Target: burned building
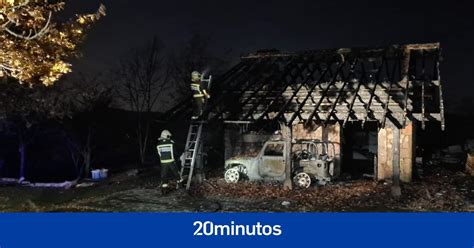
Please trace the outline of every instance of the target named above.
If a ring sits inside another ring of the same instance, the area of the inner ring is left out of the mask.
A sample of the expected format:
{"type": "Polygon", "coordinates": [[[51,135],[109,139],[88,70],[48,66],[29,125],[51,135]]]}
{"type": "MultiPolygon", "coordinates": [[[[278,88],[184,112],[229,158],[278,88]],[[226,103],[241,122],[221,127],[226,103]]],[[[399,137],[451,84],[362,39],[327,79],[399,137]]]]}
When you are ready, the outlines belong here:
{"type": "MultiPolygon", "coordinates": [[[[295,52],[281,52],[274,50],[260,51],[243,56],[238,64],[213,82],[213,97],[209,103],[206,112],[209,122],[221,122],[225,127],[224,137],[226,149],[225,155],[226,159],[237,152],[244,143],[251,147],[250,151],[255,151],[259,145],[251,145],[268,139],[274,131],[281,130],[281,138],[290,142],[300,139],[315,139],[335,143],[338,160],[333,172],[336,177],[342,172],[361,172],[373,173],[378,180],[388,179],[394,176],[405,182],[412,180],[416,141],[415,134],[418,129],[424,129],[426,125],[438,125],[443,130],[445,126],[442,87],[440,76],[440,43],[395,45],[389,47],[367,48],[348,48],[295,52]]],[[[182,104],[178,107],[182,109],[187,107],[182,104]]]]}

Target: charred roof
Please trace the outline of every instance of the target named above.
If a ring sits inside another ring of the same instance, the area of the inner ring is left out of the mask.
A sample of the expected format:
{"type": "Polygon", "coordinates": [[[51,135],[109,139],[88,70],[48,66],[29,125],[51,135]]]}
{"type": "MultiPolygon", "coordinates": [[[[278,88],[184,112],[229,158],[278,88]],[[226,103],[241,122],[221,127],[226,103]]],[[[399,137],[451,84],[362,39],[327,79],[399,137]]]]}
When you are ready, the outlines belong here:
{"type": "MultiPolygon", "coordinates": [[[[378,122],[382,127],[388,121],[401,128],[408,121],[420,121],[424,128],[425,122],[432,121],[441,123],[441,128],[444,129],[444,111],[440,73],[441,48],[439,43],[395,45],[386,47],[364,48],[347,48],[301,51],[297,52],[281,52],[275,49],[262,50],[242,56],[240,62],[213,82],[212,97],[206,112],[211,120],[248,123],[264,121],[278,121],[291,125],[298,122],[319,123],[340,122],[344,124],[351,121],[378,122]]],[[[168,113],[177,113],[180,109],[189,110],[188,105],[181,103],[168,113]]]]}
{"type": "Polygon", "coordinates": [[[336,121],[344,123],[351,121],[376,121],[384,126],[387,120],[401,127],[408,120],[421,120],[423,127],[426,121],[439,121],[444,129],[444,112],[441,83],[439,74],[440,48],[439,43],[424,44],[395,45],[387,47],[367,48],[347,48],[294,52],[280,52],[276,50],[266,50],[242,56],[240,63],[226,73],[216,82],[213,90],[219,97],[211,102],[210,112],[213,119],[220,119],[226,121],[240,121],[255,122],[263,120],[278,120],[290,125],[295,122],[309,122],[326,123],[336,121]]]}

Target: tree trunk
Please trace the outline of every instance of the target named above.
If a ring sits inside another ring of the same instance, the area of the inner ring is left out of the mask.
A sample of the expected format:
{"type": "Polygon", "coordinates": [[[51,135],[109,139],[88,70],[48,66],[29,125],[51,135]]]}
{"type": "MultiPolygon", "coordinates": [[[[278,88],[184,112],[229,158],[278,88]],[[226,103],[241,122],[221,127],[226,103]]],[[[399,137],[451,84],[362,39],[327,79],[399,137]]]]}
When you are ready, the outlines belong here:
{"type": "Polygon", "coordinates": [[[86,151],[84,155],[84,163],[82,167],[82,171],[81,174],[85,177],[87,177],[91,167],[91,153],[90,151],[86,151]]]}
{"type": "Polygon", "coordinates": [[[143,140],[142,129],[142,125],[141,118],[139,118],[137,126],[137,131],[136,129],[137,135],[137,141],[139,150],[139,154],[140,164],[144,165],[144,151],[143,146],[144,148],[143,140]]]}
{"type": "Polygon", "coordinates": [[[19,177],[21,181],[25,179],[26,160],[26,144],[22,141],[20,141],[19,148],[20,162],[20,166],[19,177]]]}
{"type": "Polygon", "coordinates": [[[146,121],[145,134],[143,138],[143,145],[141,158],[142,162],[143,165],[146,161],[146,155],[148,140],[150,127],[150,123],[148,120],[146,121]]]}
{"type": "Polygon", "coordinates": [[[67,136],[68,134],[66,133],[66,145],[68,149],[71,160],[74,166],[74,167],[76,174],[76,178],[80,178],[82,174],[81,175],[82,168],[82,164],[80,160],[81,155],[78,150],[77,145],[71,138],[67,136]]]}
{"type": "Polygon", "coordinates": [[[145,146],[141,136],[140,134],[139,141],[139,152],[140,160],[140,164],[143,165],[145,161],[145,146]]]}
{"type": "Polygon", "coordinates": [[[85,165],[83,164],[81,164],[80,167],[78,167],[76,176],[76,180],[79,180],[85,177],[87,177],[86,173],[84,173],[85,170],[84,169],[85,165]]]}
{"type": "Polygon", "coordinates": [[[145,130],[143,130],[142,125],[143,124],[139,123],[137,131],[137,137],[139,146],[140,162],[142,165],[145,164],[146,160],[146,153],[148,140],[150,125],[149,121],[146,121],[145,124],[145,130]]]}
{"type": "Polygon", "coordinates": [[[145,152],[146,148],[144,147],[146,147],[143,141],[141,141],[140,144],[140,163],[142,166],[145,162],[145,154],[146,150],[145,152]]]}
{"type": "Polygon", "coordinates": [[[85,145],[83,152],[83,166],[82,166],[80,175],[82,175],[85,177],[87,177],[91,167],[92,157],[92,149],[91,145],[92,133],[92,127],[89,125],[86,142],[85,145]]]}

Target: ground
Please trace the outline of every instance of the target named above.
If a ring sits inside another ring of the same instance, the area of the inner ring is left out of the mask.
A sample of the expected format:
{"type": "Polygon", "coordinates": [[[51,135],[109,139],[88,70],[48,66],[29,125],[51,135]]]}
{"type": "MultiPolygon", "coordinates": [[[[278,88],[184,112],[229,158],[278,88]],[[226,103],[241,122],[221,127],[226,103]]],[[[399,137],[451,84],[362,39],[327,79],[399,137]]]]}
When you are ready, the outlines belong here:
{"type": "Polygon", "coordinates": [[[402,184],[402,197],[396,200],[390,196],[390,182],[375,182],[369,179],[346,180],[323,186],[304,189],[285,190],[278,184],[245,182],[231,185],[225,183],[220,172],[215,172],[203,183],[195,186],[188,192],[171,188],[163,191],[159,189],[159,171],[153,168],[116,173],[106,180],[92,185],[86,183],[79,187],[68,189],[38,188],[11,186],[0,186],[0,211],[5,212],[158,212],[228,212],[255,211],[270,212],[293,211],[343,211],[356,212],[375,211],[379,212],[396,211],[474,211],[474,178],[461,171],[454,171],[443,168],[432,168],[425,170],[423,177],[410,184],[402,184]]]}

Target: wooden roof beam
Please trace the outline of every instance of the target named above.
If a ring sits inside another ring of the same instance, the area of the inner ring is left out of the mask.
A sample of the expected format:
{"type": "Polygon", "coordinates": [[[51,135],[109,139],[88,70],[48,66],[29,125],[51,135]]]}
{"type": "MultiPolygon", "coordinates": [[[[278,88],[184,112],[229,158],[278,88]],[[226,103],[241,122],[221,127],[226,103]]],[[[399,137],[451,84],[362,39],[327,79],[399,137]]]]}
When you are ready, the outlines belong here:
{"type": "MultiPolygon", "coordinates": [[[[259,84],[259,85],[256,91],[254,91],[252,95],[245,100],[243,100],[245,101],[239,105],[242,106],[243,106],[256,94],[267,84],[265,83],[268,78],[269,77],[265,77],[261,79],[259,79],[257,84],[259,84]]],[[[240,95],[239,100],[245,92],[245,91],[249,89],[250,87],[255,85],[253,81],[250,79],[255,75],[248,73],[247,74],[244,81],[246,81],[248,82],[247,86],[249,87],[245,87],[245,89],[240,92],[240,95]]],[[[227,105],[225,109],[226,110],[230,108],[230,105],[227,105]]],[[[224,110],[221,110],[220,112],[221,116],[224,112],[224,110]]],[[[267,61],[261,60],[260,59],[260,63],[266,62],[267,61]]],[[[236,86],[237,90],[239,87],[238,83],[236,86]]],[[[272,64],[275,64],[276,62],[277,61],[273,61],[272,64]]],[[[235,112],[234,114],[230,117],[234,117],[235,116],[235,112]]],[[[223,96],[223,99],[225,99],[225,96],[223,96]]],[[[232,105],[232,107],[235,107],[235,105],[232,105]]]]}
{"type": "MultiPolygon", "coordinates": [[[[244,82],[248,80],[248,79],[251,75],[247,72],[262,64],[263,60],[258,60],[252,63],[245,63],[245,66],[241,69],[233,74],[232,79],[235,82],[244,82]]],[[[205,110],[204,115],[206,115],[213,110],[223,102],[226,98],[225,94],[221,94],[218,100],[211,101],[212,105],[207,109],[205,110]]],[[[215,117],[211,118],[213,120],[217,118],[222,117],[223,113],[228,109],[228,105],[224,105],[224,109],[219,110],[215,117]]],[[[235,83],[231,91],[236,91],[241,88],[241,84],[237,83],[235,83]]],[[[247,89],[252,85],[251,83],[247,83],[247,86],[244,88],[247,89]]],[[[240,94],[240,98],[242,96],[243,92],[245,92],[246,91],[242,91],[240,94]]]]}
{"type": "Polygon", "coordinates": [[[376,89],[380,82],[380,77],[383,66],[387,63],[387,60],[384,58],[382,58],[380,66],[378,67],[376,77],[374,86],[370,93],[370,97],[368,102],[366,106],[365,113],[365,117],[363,121],[363,123],[367,122],[369,114],[369,113],[371,110],[370,108],[372,104],[373,98],[374,98],[376,89]]]}
{"type": "Polygon", "coordinates": [[[356,99],[358,95],[358,93],[363,82],[365,83],[367,80],[365,68],[363,61],[361,64],[362,75],[361,80],[358,80],[356,88],[350,101],[350,105],[349,106],[347,115],[343,122],[343,127],[345,127],[353,111],[353,107],[356,99]]]}
{"type": "MultiPolygon", "coordinates": [[[[385,127],[387,115],[388,115],[389,109],[388,109],[390,98],[390,94],[393,84],[395,72],[398,63],[394,63],[392,70],[392,72],[389,76],[389,87],[387,90],[387,96],[386,100],[384,104],[384,112],[382,120],[382,127],[385,127]]],[[[386,65],[387,69],[387,73],[389,73],[388,62],[386,65]]]]}
{"type": "Polygon", "coordinates": [[[404,95],[405,99],[404,100],[404,109],[403,126],[405,126],[408,113],[408,97],[410,81],[409,75],[410,73],[410,69],[414,69],[410,66],[410,62],[411,50],[406,48],[405,53],[405,58],[404,58],[402,66],[403,66],[402,71],[402,78],[401,83],[405,85],[405,91],[404,95]]]}
{"type": "MultiPolygon", "coordinates": [[[[240,118],[240,120],[248,120],[248,118],[254,119],[253,113],[254,113],[257,108],[261,105],[261,103],[269,97],[273,90],[280,82],[280,80],[274,80],[270,85],[271,89],[267,90],[266,91],[263,97],[258,97],[258,94],[255,94],[259,92],[260,92],[263,87],[259,88],[259,90],[254,93],[253,96],[256,96],[259,98],[257,102],[252,107],[244,116],[243,118],[240,118]]],[[[281,79],[285,78],[297,65],[293,60],[290,60],[285,66],[285,68],[281,77],[281,79]]],[[[249,97],[247,100],[248,100],[254,97],[249,97]]]]}
{"type": "MultiPolygon", "coordinates": [[[[266,116],[267,116],[273,104],[282,98],[283,94],[294,81],[298,76],[300,76],[303,71],[309,68],[309,63],[303,63],[305,64],[301,67],[300,67],[296,64],[295,68],[296,67],[298,67],[298,72],[294,75],[289,75],[291,76],[290,80],[287,81],[285,85],[278,93],[275,98],[270,101],[270,103],[268,103],[265,110],[262,114],[258,119],[257,121],[263,120],[262,119],[266,116]]],[[[282,78],[282,79],[286,79],[287,76],[285,74],[282,78]]]]}
{"type": "Polygon", "coordinates": [[[317,112],[327,93],[332,85],[336,82],[337,78],[337,77],[342,70],[346,63],[346,60],[345,60],[341,62],[340,61],[340,65],[334,74],[332,78],[331,82],[328,83],[328,85],[323,92],[318,102],[314,108],[313,112],[311,113],[309,117],[306,121],[307,125],[310,121],[312,121],[315,115],[317,115],[317,112]]]}
{"type": "Polygon", "coordinates": [[[422,113],[421,124],[422,122],[422,130],[425,130],[425,115],[426,117],[425,108],[425,81],[422,81],[421,84],[422,91],[421,94],[422,113]]]}
{"type": "MultiPolygon", "coordinates": [[[[343,86],[339,90],[337,94],[337,96],[335,100],[332,104],[331,109],[328,113],[326,119],[324,123],[326,125],[329,121],[333,115],[334,112],[341,95],[344,91],[345,88],[349,82],[348,83],[348,78],[344,78],[343,80],[344,80],[343,86]]],[[[358,61],[359,60],[355,59],[350,66],[350,71],[348,77],[353,76],[355,75],[354,71],[355,69],[356,64],[357,66],[358,61]]],[[[354,79],[354,80],[359,81],[355,76],[354,79]]],[[[334,118],[337,120],[337,117],[334,118]]]]}
{"type": "Polygon", "coordinates": [[[444,104],[442,88],[440,72],[440,67],[439,54],[436,62],[436,66],[437,78],[439,84],[438,86],[439,92],[439,96],[440,106],[439,104],[440,112],[441,126],[441,130],[444,131],[445,129],[445,125],[444,108],[444,104]]]}
{"type": "MultiPolygon", "coordinates": [[[[320,68],[318,67],[316,67],[308,73],[305,78],[303,78],[301,85],[295,90],[291,96],[280,109],[277,113],[276,117],[274,118],[278,119],[283,116],[283,114],[287,109],[287,108],[304,85],[306,85],[309,80],[313,78],[315,72],[319,70],[320,72],[320,68]]],[[[289,123],[290,122],[286,122],[287,126],[289,123]]]]}
{"type": "Polygon", "coordinates": [[[288,123],[288,125],[292,125],[292,124],[298,115],[300,115],[303,108],[306,103],[306,102],[312,94],[317,86],[323,81],[327,73],[327,72],[331,70],[331,65],[329,64],[327,64],[327,66],[323,73],[321,74],[320,74],[319,78],[313,85],[310,90],[311,91],[308,91],[306,96],[304,100],[302,101],[298,107],[297,111],[292,115],[288,123]]]}

